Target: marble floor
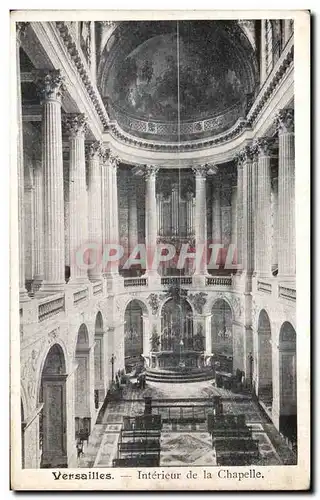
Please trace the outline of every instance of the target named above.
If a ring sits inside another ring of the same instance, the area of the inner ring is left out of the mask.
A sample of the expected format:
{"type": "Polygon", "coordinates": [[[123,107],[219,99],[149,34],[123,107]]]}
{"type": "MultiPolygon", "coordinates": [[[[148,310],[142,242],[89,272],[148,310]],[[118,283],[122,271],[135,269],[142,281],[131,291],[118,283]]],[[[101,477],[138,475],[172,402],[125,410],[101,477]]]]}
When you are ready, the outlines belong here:
{"type": "MultiPolygon", "coordinates": [[[[79,460],[79,467],[111,467],[113,458],[117,456],[117,446],[124,415],[134,416],[143,414],[144,408],[143,396],[152,396],[153,400],[160,399],[171,399],[170,404],[174,404],[177,399],[185,398],[191,400],[195,398],[209,398],[215,395],[221,395],[223,402],[223,411],[227,414],[246,414],[246,424],[251,427],[253,432],[252,436],[259,441],[260,457],[256,465],[270,465],[295,464],[295,457],[275,428],[248,395],[231,393],[231,391],[214,387],[211,381],[183,384],[174,384],[154,383],[150,382],[144,390],[139,390],[128,387],[123,395],[123,399],[119,401],[109,402],[106,409],[101,410],[83,454],[79,460]]],[[[211,437],[207,430],[205,422],[192,423],[163,422],[161,437],[161,443],[160,466],[182,466],[189,465],[196,466],[215,465],[216,461],[212,447],[211,437]]]]}

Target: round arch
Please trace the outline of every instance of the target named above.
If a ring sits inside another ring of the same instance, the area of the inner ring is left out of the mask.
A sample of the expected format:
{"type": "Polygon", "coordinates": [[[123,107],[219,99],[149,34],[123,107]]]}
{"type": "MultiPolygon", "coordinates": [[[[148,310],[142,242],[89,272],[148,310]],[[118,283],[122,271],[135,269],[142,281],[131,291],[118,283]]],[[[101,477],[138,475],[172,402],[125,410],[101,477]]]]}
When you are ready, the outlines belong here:
{"type": "Polygon", "coordinates": [[[90,356],[89,333],[88,329],[85,323],[82,323],[78,330],[77,339],[75,349],[75,365],[76,365],[74,390],[75,408],[75,437],[77,438],[81,434],[87,439],[91,432],[91,412],[94,399],[94,384],[90,382],[90,356]]]}
{"type": "Polygon", "coordinates": [[[55,343],[50,348],[45,358],[42,370],[41,377],[39,397],[39,402],[44,404],[39,416],[39,447],[41,451],[41,468],[62,467],[67,466],[66,431],[66,360],[61,344],[55,343]]]}
{"type": "Polygon", "coordinates": [[[272,354],[272,346],[271,325],[269,316],[265,309],[262,309],[259,314],[258,319],[258,326],[257,330],[258,334],[258,385],[257,389],[258,391],[258,397],[268,411],[268,412],[272,412],[273,394],[273,377],[272,354]]]}
{"type": "Polygon", "coordinates": [[[148,311],[145,303],[138,299],[131,299],[126,305],[124,313],[124,324],[125,322],[124,333],[125,367],[127,372],[131,372],[134,367],[142,364],[142,355],[144,351],[144,336],[145,324],[144,317],[147,317],[148,311]]]}
{"type": "Polygon", "coordinates": [[[233,313],[232,308],[228,301],[224,298],[217,298],[213,303],[211,309],[212,316],[211,317],[211,345],[213,356],[213,363],[214,369],[218,368],[219,370],[231,373],[233,372],[233,313]]]}
{"type": "Polygon", "coordinates": [[[194,350],[193,312],[193,308],[189,301],[184,297],[180,297],[178,301],[173,298],[166,300],[161,309],[161,351],[179,351],[180,347],[182,345],[184,350],[194,350]]]}
{"type": "Polygon", "coordinates": [[[99,310],[96,315],[95,321],[94,334],[94,392],[95,408],[98,409],[100,405],[104,400],[105,395],[106,391],[105,382],[105,366],[104,357],[106,346],[106,341],[105,337],[102,313],[99,310]]]}
{"type": "Polygon", "coordinates": [[[279,371],[280,375],[279,380],[280,386],[279,390],[280,398],[280,415],[279,430],[295,447],[297,443],[297,379],[296,356],[296,331],[290,322],[286,321],[281,325],[279,336],[279,371]]]}

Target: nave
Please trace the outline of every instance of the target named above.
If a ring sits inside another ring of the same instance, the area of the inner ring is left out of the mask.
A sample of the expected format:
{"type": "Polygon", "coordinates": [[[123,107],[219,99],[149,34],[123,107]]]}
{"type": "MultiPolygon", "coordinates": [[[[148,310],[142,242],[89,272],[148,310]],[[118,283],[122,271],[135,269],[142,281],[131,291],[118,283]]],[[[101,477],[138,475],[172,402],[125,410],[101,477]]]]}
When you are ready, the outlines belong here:
{"type": "MultiPolygon", "coordinates": [[[[259,405],[247,394],[234,394],[229,390],[215,387],[211,380],[186,384],[170,384],[149,382],[145,389],[134,389],[128,386],[124,391],[122,399],[117,401],[111,401],[103,405],[88,441],[83,444],[83,452],[78,459],[78,467],[111,467],[115,465],[115,460],[119,455],[121,432],[124,423],[130,414],[131,420],[144,414],[146,403],[146,398],[152,398],[152,416],[161,413],[162,420],[159,451],[159,466],[208,466],[221,465],[217,461],[217,451],[213,447],[214,440],[211,436],[208,427],[208,415],[213,410],[209,402],[220,396],[225,418],[237,420],[241,415],[245,415],[245,423],[252,433],[252,438],[258,445],[258,454],[249,465],[291,465],[296,463],[296,451],[289,447],[259,405]]],[[[149,466],[156,466],[153,461],[149,466]]],[[[236,465],[234,462],[226,465],[236,465]]],[[[231,447],[229,441],[227,447],[231,447]]]]}

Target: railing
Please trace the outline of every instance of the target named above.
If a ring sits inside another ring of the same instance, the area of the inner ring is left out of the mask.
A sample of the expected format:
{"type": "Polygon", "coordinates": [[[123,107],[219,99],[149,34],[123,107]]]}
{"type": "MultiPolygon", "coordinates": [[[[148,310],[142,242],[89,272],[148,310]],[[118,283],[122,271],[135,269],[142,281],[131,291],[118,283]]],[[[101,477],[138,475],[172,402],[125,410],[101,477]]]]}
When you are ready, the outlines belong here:
{"type": "Polygon", "coordinates": [[[98,295],[103,293],[103,284],[102,282],[98,282],[98,283],[93,284],[93,296],[98,295]]]}
{"type": "Polygon", "coordinates": [[[78,304],[83,301],[87,300],[88,296],[88,288],[85,288],[74,293],[73,296],[73,301],[74,305],[78,304]]]}
{"type": "Polygon", "coordinates": [[[272,284],[268,282],[262,281],[258,281],[257,283],[257,287],[258,291],[260,291],[271,294],[272,292],[272,284]]]}
{"type": "Polygon", "coordinates": [[[287,287],[280,285],[279,286],[278,293],[279,297],[282,297],[292,301],[296,301],[296,290],[293,288],[287,287]]]}
{"type": "Polygon", "coordinates": [[[136,287],[147,286],[147,278],[125,278],[124,281],[124,287],[136,287]]]}
{"type": "Polygon", "coordinates": [[[41,299],[41,303],[39,303],[38,308],[38,317],[39,323],[65,310],[65,301],[64,296],[56,296],[52,297],[48,297],[44,299],[41,299]]]}
{"type": "Polygon", "coordinates": [[[192,277],[190,276],[183,276],[179,277],[177,276],[175,277],[161,277],[161,285],[167,286],[182,285],[191,285],[192,283],[192,277]]]}
{"type": "Polygon", "coordinates": [[[206,280],[206,285],[208,286],[212,285],[217,286],[231,286],[232,284],[232,277],[207,277],[206,280]]]}

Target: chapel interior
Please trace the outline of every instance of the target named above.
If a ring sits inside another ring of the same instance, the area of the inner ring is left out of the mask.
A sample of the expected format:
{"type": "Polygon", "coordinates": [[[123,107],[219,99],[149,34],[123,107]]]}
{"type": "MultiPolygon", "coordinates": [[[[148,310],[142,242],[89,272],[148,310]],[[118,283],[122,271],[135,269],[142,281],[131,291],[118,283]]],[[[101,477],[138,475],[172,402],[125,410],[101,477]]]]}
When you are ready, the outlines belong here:
{"type": "Polygon", "coordinates": [[[255,20],[131,21],[64,21],[16,23],[18,208],[19,212],[19,296],[21,380],[21,462],[23,468],[248,465],[288,465],[297,464],[297,400],[295,244],[294,85],[294,27],[292,19],[255,20]],[[93,251],[106,245],[119,245],[124,251],[119,259],[105,264],[93,251]],[[91,245],[86,265],[79,265],[78,251],[91,245]],[[149,255],[156,246],[161,248],[159,263],[149,255]],[[202,244],[204,248],[201,260],[195,257],[202,244]],[[181,267],[177,263],[187,247],[181,267]]]}

